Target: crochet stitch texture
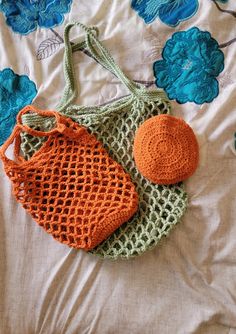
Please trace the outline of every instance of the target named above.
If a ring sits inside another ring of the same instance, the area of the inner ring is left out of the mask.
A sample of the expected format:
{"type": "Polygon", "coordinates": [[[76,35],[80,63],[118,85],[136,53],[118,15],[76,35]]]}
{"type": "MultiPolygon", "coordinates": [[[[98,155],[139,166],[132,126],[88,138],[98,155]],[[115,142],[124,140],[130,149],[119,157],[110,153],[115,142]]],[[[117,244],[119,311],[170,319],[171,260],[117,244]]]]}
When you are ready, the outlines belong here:
{"type": "Polygon", "coordinates": [[[197,167],[199,158],[199,150],[197,141],[193,131],[189,125],[182,119],[169,115],[161,115],[152,117],[143,123],[138,129],[135,135],[134,144],[134,158],[137,166],[141,174],[156,184],[172,184],[177,183],[186,179],[193,174],[197,167]]]}
{"type": "Polygon", "coordinates": [[[69,119],[61,116],[57,112],[41,111],[29,106],[21,111],[18,119],[18,123],[11,137],[2,148],[0,155],[3,161],[6,173],[11,180],[15,197],[31,215],[35,221],[57,240],[73,248],[88,250],[94,248],[131,217],[137,209],[138,197],[129,176],[118,163],[111,159],[106,151],[94,135],[89,134],[86,128],[80,126],[69,119]],[[4,153],[9,144],[15,140],[15,152],[19,151],[19,131],[24,129],[32,135],[46,135],[31,129],[27,129],[19,125],[21,115],[32,110],[42,116],[56,116],[58,126],[49,132],[47,140],[38,152],[28,161],[20,160],[16,153],[17,162],[8,159],[4,153]]]}
{"type": "MultiPolygon", "coordinates": [[[[108,238],[94,249],[91,252],[104,258],[116,259],[121,258],[128,258],[140,255],[156,246],[161,239],[166,236],[180,220],[186,210],[187,196],[182,184],[169,185],[156,185],[147,180],[138,170],[133,158],[133,151],[134,137],[137,130],[143,122],[153,116],[170,113],[170,103],[164,92],[160,90],[148,91],[143,85],[138,85],[129,79],[121,70],[110,55],[97,38],[98,31],[94,28],[89,28],[79,23],[73,23],[66,26],[64,35],[65,43],[65,55],[64,68],[66,80],[66,85],[63,98],[57,110],[90,129],[108,150],[114,160],[121,164],[126,172],[130,174],[139,196],[139,207],[135,215],[126,223],[121,226],[108,238]],[[119,78],[130,91],[130,95],[103,106],[80,106],[71,104],[78,97],[72,58],[72,53],[85,47],[96,60],[119,78]],[[71,46],[69,36],[69,31],[76,24],[86,31],[86,41],[71,46]]],[[[30,157],[42,145],[43,139],[38,137],[29,138],[28,134],[23,134],[21,148],[26,157],[30,157]]],[[[49,118],[45,121],[37,115],[26,115],[22,117],[24,123],[41,129],[46,128],[50,129],[52,120],[49,118]]]]}

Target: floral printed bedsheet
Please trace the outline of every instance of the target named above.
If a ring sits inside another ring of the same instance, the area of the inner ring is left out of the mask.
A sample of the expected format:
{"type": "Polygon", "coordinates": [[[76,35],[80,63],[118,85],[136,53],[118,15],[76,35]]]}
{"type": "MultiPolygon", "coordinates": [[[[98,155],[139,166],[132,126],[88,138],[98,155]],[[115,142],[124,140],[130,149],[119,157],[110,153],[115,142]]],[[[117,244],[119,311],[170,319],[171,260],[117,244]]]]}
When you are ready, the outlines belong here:
{"type": "MultiPolygon", "coordinates": [[[[172,102],[173,114],[186,120],[193,128],[197,136],[200,148],[200,163],[196,173],[186,183],[186,189],[189,195],[189,208],[183,220],[167,239],[154,250],[134,260],[113,262],[103,261],[91,255],[73,250],[55,242],[38,227],[14,200],[9,182],[0,165],[0,229],[2,238],[0,248],[0,334],[31,334],[130,333],[162,333],[231,334],[236,333],[236,287],[234,278],[236,273],[236,177],[236,92],[235,88],[236,66],[236,6],[234,0],[43,0],[0,0],[0,146],[8,138],[15,124],[18,111],[26,105],[32,103],[42,109],[53,109],[60,99],[65,82],[63,75],[63,27],[68,22],[77,20],[89,25],[96,25],[100,31],[100,37],[124,71],[133,79],[151,88],[162,88],[172,102]]],[[[128,93],[115,77],[107,72],[85,53],[77,52],[74,56],[76,74],[80,89],[79,104],[101,104],[128,93]]],[[[82,38],[82,31],[73,29],[73,41],[82,38]]]]}

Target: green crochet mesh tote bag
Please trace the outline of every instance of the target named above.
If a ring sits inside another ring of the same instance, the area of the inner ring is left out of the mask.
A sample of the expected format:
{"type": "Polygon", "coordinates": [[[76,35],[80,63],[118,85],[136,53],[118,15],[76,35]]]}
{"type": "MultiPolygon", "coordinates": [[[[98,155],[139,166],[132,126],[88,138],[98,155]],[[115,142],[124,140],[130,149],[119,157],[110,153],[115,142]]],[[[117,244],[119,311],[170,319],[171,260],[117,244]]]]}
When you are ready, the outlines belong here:
{"type": "MultiPolygon", "coordinates": [[[[117,259],[135,257],[156,246],[161,239],[166,236],[180,220],[184,213],[187,205],[187,196],[182,183],[171,185],[155,185],[142,176],[137,169],[133,157],[133,145],[135,133],[141,124],[150,117],[162,114],[170,114],[171,110],[170,103],[164,92],[159,89],[148,91],[145,86],[136,83],[129,79],[119,67],[106,49],[98,39],[98,30],[93,27],[89,28],[79,23],[71,23],[66,26],[64,34],[65,45],[64,64],[64,69],[66,84],[62,100],[56,109],[60,113],[65,115],[82,125],[86,126],[103,144],[113,158],[130,174],[139,196],[139,207],[137,213],[126,223],[119,228],[106,240],[90,252],[105,258],[117,259]],[[85,48],[96,61],[119,78],[129,91],[129,95],[102,106],[81,106],[72,104],[78,96],[72,57],[72,53],[85,48]],[[80,26],[85,32],[85,41],[76,44],[70,42],[70,31],[73,26],[80,26]]],[[[28,158],[34,154],[42,144],[44,138],[33,137],[23,133],[21,148],[25,157],[28,158]]],[[[53,125],[53,120],[49,118],[45,120],[35,114],[23,115],[23,122],[36,129],[49,130],[53,125]]]]}

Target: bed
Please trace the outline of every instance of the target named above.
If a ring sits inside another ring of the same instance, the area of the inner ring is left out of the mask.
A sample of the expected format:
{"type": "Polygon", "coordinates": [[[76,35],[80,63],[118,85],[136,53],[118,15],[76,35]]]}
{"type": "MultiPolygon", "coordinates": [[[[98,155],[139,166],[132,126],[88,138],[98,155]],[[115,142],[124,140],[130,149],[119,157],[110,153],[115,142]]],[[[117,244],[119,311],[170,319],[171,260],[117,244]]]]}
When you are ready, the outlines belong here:
{"type": "MultiPolygon", "coordinates": [[[[236,99],[235,95],[236,59],[236,8],[234,0],[187,0],[183,1],[153,0],[105,0],[17,1],[1,0],[0,8],[0,140],[4,141],[14,125],[16,114],[27,103],[31,103],[42,109],[53,109],[59,101],[65,83],[62,70],[63,50],[63,27],[72,20],[99,27],[100,38],[129,77],[152,88],[157,84],[166,91],[171,100],[174,115],[183,118],[193,129],[197,137],[200,149],[200,162],[196,172],[184,183],[189,199],[188,209],[181,222],[161,244],[139,257],[129,260],[115,261],[103,260],[94,255],[72,249],[55,241],[36,224],[12,196],[10,183],[0,163],[0,334],[140,334],[185,334],[236,334],[236,204],[236,99]],[[7,127],[4,115],[11,113],[10,122],[7,127]],[[163,80],[156,79],[161,71],[163,80]],[[5,94],[6,84],[10,90],[5,94]]],[[[79,104],[102,104],[128,93],[115,77],[106,71],[83,52],[77,52],[74,56],[77,80],[80,84],[79,104]]],[[[73,29],[73,40],[82,37],[82,30],[73,29]]]]}

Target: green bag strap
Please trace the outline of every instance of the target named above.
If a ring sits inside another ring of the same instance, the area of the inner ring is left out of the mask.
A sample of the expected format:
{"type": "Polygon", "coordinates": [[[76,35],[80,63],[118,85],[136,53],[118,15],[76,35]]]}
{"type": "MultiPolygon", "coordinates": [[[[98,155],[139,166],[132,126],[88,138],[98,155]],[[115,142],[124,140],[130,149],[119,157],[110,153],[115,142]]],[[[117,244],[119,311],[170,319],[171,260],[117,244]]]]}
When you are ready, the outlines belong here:
{"type": "MultiPolygon", "coordinates": [[[[64,56],[64,72],[66,84],[62,98],[59,104],[56,109],[59,111],[61,111],[68,107],[77,97],[78,93],[78,89],[75,77],[75,75],[72,54],[76,51],[86,48],[90,53],[95,60],[107,69],[112,73],[117,76],[133,95],[140,96],[150,95],[144,85],[138,84],[128,78],[123,72],[120,68],[115,62],[113,58],[108,51],[102,44],[98,39],[98,29],[95,27],[88,27],[83,24],[79,22],[71,22],[65,27],[64,34],[65,49],[64,56]],[[71,29],[76,26],[82,28],[85,32],[85,40],[76,44],[72,44],[70,40],[70,35],[71,29]]],[[[165,93],[161,90],[159,90],[160,97],[166,97],[165,93]]]]}

